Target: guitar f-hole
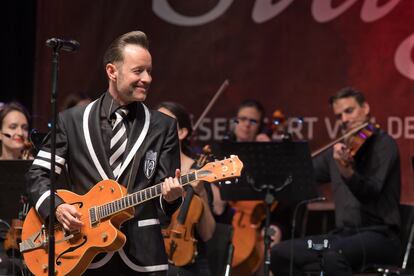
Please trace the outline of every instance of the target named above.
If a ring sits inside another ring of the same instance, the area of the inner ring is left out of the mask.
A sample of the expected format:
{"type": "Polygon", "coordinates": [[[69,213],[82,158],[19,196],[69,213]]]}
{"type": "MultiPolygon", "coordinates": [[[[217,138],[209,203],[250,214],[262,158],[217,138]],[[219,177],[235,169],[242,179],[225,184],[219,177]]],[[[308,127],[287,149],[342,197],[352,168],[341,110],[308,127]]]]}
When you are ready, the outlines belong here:
{"type": "Polygon", "coordinates": [[[72,252],[84,245],[87,241],[87,237],[85,236],[81,237],[83,238],[83,242],[77,246],[71,247],[64,251],[60,254],[57,257],[55,262],[57,263],[55,264],[59,266],[63,263],[60,261],[60,257],[61,258],[67,253],[72,252]]]}
{"type": "Polygon", "coordinates": [[[70,203],[70,205],[78,205],[78,207],[79,209],[83,207],[83,202],[72,202],[74,203],[70,203]]]}

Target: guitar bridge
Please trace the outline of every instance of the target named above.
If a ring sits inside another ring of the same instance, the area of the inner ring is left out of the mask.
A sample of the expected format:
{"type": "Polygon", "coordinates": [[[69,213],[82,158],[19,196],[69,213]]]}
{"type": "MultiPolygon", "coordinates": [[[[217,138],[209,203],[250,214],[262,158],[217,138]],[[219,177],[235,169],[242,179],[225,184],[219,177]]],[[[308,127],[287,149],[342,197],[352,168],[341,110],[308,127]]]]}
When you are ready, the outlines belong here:
{"type": "Polygon", "coordinates": [[[37,232],[32,235],[27,239],[22,241],[19,245],[19,249],[21,253],[22,253],[33,250],[39,248],[45,248],[48,242],[48,239],[45,226],[43,224],[41,230],[37,232]]]}

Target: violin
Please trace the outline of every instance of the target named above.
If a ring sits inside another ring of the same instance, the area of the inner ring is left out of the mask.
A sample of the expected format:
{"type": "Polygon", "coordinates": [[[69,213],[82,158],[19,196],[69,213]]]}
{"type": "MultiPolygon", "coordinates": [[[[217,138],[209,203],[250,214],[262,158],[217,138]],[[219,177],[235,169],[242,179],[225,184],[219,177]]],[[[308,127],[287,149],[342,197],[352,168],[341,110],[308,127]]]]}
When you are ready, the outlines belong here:
{"type": "Polygon", "coordinates": [[[370,123],[369,123],[364,127],[362,128],[348,139],[347,144],[348,149],[349,147],[350,154],[353,158],[354,157],[365,142],[372,136],[375,131],[375,130],[379,128],[379,125],[374,125],[370,123]]]}
{"type": "Polygon", "coordinates": [[[26,139],[24,142],[24,147],[21,154],[21,159],[26,160],[30,160],[34,158],[33,155],[33,143],[29,140],[26,139]]]}
{"type": "Polygon", "coordinates": [[[287,131],[288,126],[288,122],[285,116],[281,110],[277,109],[272,113],[272,118],[270,122],[271,137],[273,141],[277,141],[290,140],[292,139],[291,134],[287,131]]]}
{"type": "MultiPolygon", "coordinates": [[[[172,215],[171,222],[167,229],[163,230],[164,243],[169,261],[171,263],[178,267],[185,266],[189,264],[194,263],[195,259],[198,254],[197,247],[197,240],[195,237],[195,228],[197,223],[199,223],[204,208],[202,200],[199,196],[195,195],[192,186],[188,186],[183,203],[177,211],[172,215]]],[[[207,144],[203,149],[204,154],[201,154],[196,162],[198,168],[202,167],[211,160],[211,147],[207,144]]]]}
{"type": "Polygon", "coordinates": [[[349,156],[354,157],[358,151],[362,146],[373,134],[375,130],[379,128],[379,124],[373,124],[370,122],[366,122],[361,125],[349,131],[340,137],[331,142],[315,151],[310,156],[315,157],[339,142],[344,142],[349,150],[351,155],[349,156]]]}
{"type": "Polygon", "coordinates": [[[3,244],[5,251],[12,250],[16,250],[20,251],[20,249],[18,245],[21,241],[21,240],[23,221],[27,214],[29,210],[29,205],[27,197],[21,195],[21,202],[23,205],[22,209],[19,213],[18,218],[12,219],[10,227],[7,233],[3,244]]]}
{"type": "MultiPolygon", "coordinates": [[[[234,253],[232,263],[232,270],[235,275],[251,275],[256,272],[263,262],[264,256],[264,251],[263,238],[260,233],[261,222],[265,219],[265,202],[258,200],[252,201],[241,201],[231,202],[230,204],[235,211],[232,222],[232,225],[234,229],[232,242],[234,246],[234,253]]],[[[276,208],[277,204],[275,201],[271,207],[271,212],[276,208]]]]}
{"type": "Polygon", "coordinates": [[[193,263],[198,253],[197,250],[197,239],[194,238],[195,226],[200,220],[203,210],[203,205],[202,200],[196,195],[194,195],[194,191],[190,185],[186,193],[183,203],[179,209],[173,214],[170,225],[165,231],[163,229],[164,242],[169,262],[179,267],[193,263]]]}
{"type": "Polygon", "coordinates": [[[23,221],[19,219],[12,219],[11,225],[9,230],[6,235],[6,237],[4,241],[4,250],[6,251],[14,249],[15,250],[19,250],[19,246],[18,245],[21,241],[21,237],[22,231],[23,221]]]}

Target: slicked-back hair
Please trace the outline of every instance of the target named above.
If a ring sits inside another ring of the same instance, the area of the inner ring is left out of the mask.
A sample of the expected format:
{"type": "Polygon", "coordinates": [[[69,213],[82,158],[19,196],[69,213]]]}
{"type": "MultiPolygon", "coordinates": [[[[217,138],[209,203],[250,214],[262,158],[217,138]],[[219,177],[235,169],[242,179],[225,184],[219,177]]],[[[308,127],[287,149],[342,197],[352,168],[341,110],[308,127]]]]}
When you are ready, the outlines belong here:
{"type": "Polygon", "coordinates": [[[334,102],[335,102],[340,99],[352,97],[357,101],[360,106],[362,106],[365,102],[365,98],[361,91],[358,90],[352,87],[345,87],[340,90],[334,95],[329,98],[329,104],[332,106],[334,102]]]}
{"type": "Polygon", "coordinates": [[[145,33],[141,31],[132,31],[122,35],[117,38],[110,44],[105,53],[103,57],[103,64],[105,69],[107,64],[112,63],[118,62],[122,62],[124,57],[123,52],[125,46],[130,44],[139,46],[147,50],[149,49],[149,42],[147,37],[145,33]]]}

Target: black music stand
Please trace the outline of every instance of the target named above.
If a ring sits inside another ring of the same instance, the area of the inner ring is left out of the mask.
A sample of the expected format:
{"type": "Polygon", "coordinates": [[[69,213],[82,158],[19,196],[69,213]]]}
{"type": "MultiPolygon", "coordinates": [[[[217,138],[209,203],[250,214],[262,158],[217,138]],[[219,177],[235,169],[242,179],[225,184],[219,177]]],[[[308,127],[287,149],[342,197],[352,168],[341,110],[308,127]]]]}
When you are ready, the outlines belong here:
{"type": "Polygon", "coordinates": [[[213,145],[213,150],[219,158],[230,156],[232,154],[238,155],[244,166],[242,174],[237,183],[233,182],[227,182],[221,185],[220,191],[223,200],[263,200],[266,196],[266,188],[269,187],[276,200],[283,202],[297,202],[308,199],[314,198],[318,196],[309,147],[307,141],[261,142],[226,142],[228,141],[213,145]]]}
{"type": "Polygon", "coordinates": [[[265,239],[265,255],[264,276],[268,275],[270,260],[270,237],[269,233],[270,215],[270,208],[274,200],[285,202],[298,202],[309,199],[312,199],[318,196],[309,147],[307,141],[257,142],[230,142],[226,141],[219,144],[214,145],[213,152],[217,152],[220,157],[229,156],[232,154],[238,155],[244,166],[242,174],[237,182],[226,182],[220,186],[220,193],[223,200],[264,200],[266,204],[265,239]]]}
{"type": "Polygon", "coordinates": [[[0,218],[10,223],[12,219],[18,218],[24,202],[21,202],[21,196],[26,194],[26,184],[25,175],[34,160],[0,160],[0,186],[3,190],[0,194],[0,218]]]}

